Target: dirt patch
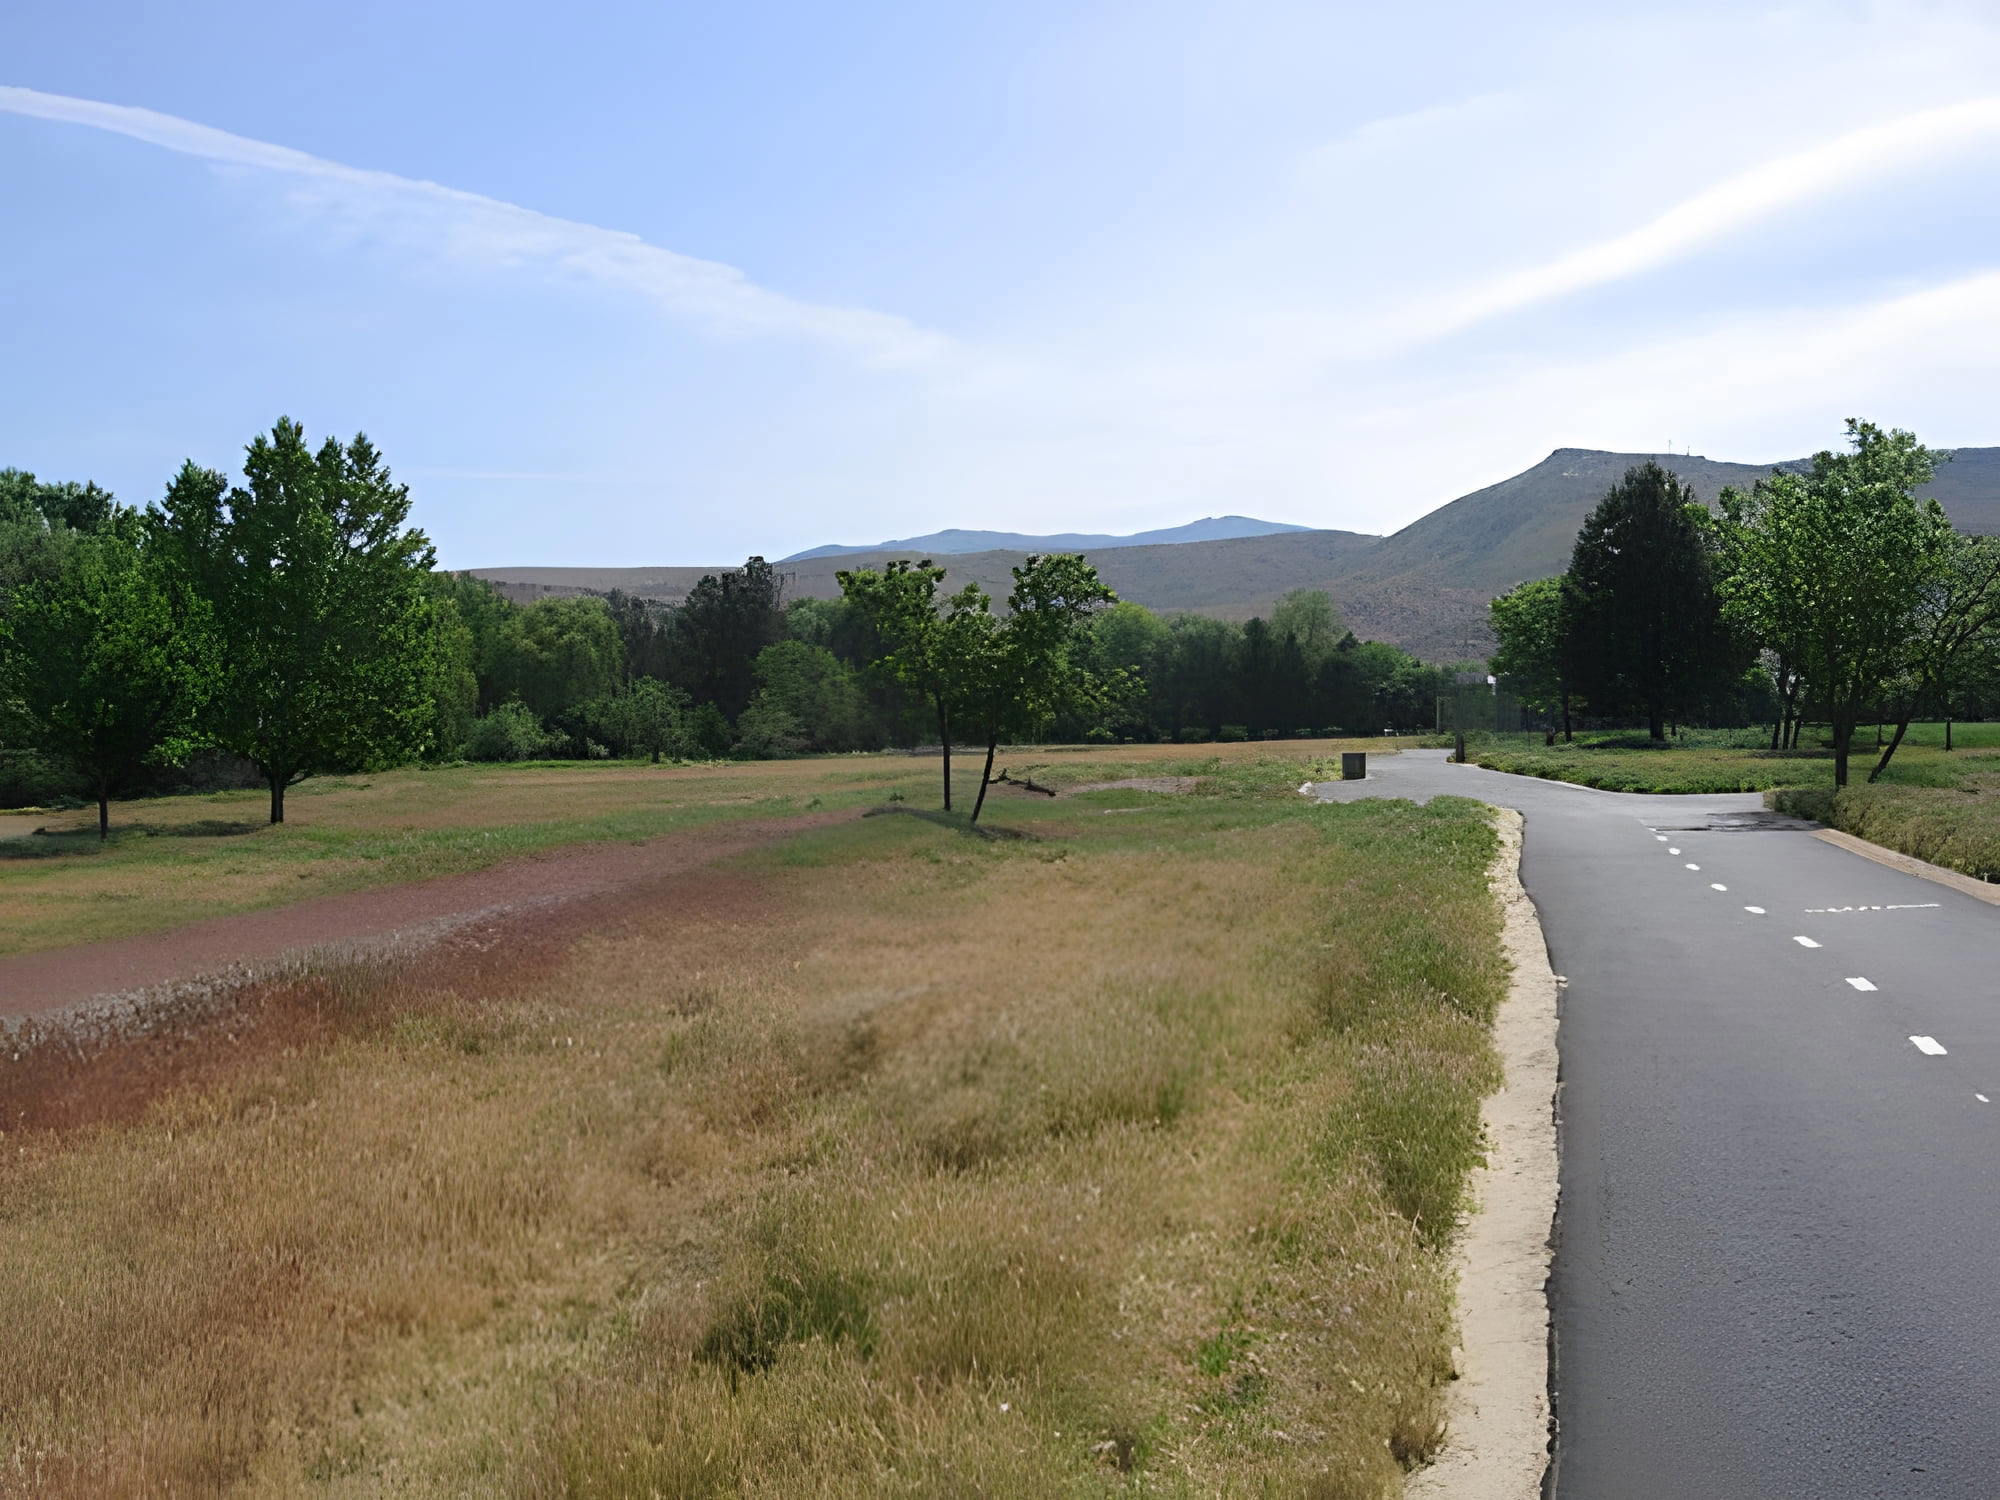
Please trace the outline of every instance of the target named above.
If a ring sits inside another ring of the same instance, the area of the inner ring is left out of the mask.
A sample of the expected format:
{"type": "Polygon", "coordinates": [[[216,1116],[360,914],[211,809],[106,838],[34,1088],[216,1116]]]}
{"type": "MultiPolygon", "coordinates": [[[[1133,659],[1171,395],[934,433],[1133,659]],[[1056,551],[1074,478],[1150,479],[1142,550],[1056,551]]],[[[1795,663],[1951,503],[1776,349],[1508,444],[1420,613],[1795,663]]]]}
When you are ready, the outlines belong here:
{"type": "Polygon", "coordinates": [[[0,1020],[50,1015],[85,1004],[131,1012],[160,998],[148,992],[190,985],[224,990],[282,968],[307,952],[338,947],[347,958],[423,944],[469,923],[608,892],[693,868],[798,831],[854,816],[830,811],[787,818],[743,821],[627,844],[570,846],[480,870],[422,882],[323,897],[286,907],[219,917],[161,933],[0,958],[0,1020]]]}
{"type": "Polygon", "coordinates": [[[1202,778],[1191,776],[1162,776],[1158,777],[1135,777],[1080,784],[1068,789],[1065,795],[1074,795],[1089,792],[1111,790],[1133,790],[1165,794],[1189,794],[1195,791],[1202,778]]]}
{"type": "Polygon", "coordinates": [[[45,819],[38,816],[0,815],[0,839],[29,836],[33,834],[44,825],[45,819]]]}
{"type": "Polygon", "coordinates": [[[1511,988],[1495,1019],[1495,1043],[1505,1070],[1505,1084],[1481,1108],[1489,1146],[1486,1164],[1473,1172],[1470,1187],[1478,1206],[1465,1228],[1458,1252],[1459,1378],[1449,1392],[1447,1445],[1433,1464],[1411,1476],[1404,1493],[1413,1500],[1537,1500],[1552,1445],[1548,1366],[1549,1313],[1547,1290],[1558,1187],[1555,1105],[1557,1082],[1557,989],[1538,915],[1518,876],[1523,821],[1518,811],[1495,809],[1501,842],[1490,881],[1504,909],[1503,942],[1513,973],[1511,988]]]}

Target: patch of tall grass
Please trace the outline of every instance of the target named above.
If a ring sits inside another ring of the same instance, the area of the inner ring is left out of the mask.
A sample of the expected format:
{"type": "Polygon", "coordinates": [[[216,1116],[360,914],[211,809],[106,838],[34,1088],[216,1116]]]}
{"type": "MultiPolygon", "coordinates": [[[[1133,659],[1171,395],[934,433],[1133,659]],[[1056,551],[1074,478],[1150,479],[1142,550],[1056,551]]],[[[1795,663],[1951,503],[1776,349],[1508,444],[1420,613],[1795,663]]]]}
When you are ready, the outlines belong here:
{"type": "Polygon", "coordinates": [[[0,1173],[0,1492],[56,1496],[200,1493],[580,1496],[1267,1495],[1385,1498],[1439,1445],[1453,1331],[1447,1248],[1478,1142],[1478,1099],[1498,1081],[1487,1028],[1505,981],[1485,871],[1495,840],[1478,807],[1460,800],[1313,806],[1292,795],[1170,798],[1144,817],[1094,817],[1037,799],[1005,810],[1033,838],[989,844],[911,817],[836,825],[731,866],[761,897],[744,909],[688,876],[597,914],[536,963],[401,962],[294,980],[296,992],[344,1024],[155,1101],[137,1122],[8,1136],[0,1173]]]}

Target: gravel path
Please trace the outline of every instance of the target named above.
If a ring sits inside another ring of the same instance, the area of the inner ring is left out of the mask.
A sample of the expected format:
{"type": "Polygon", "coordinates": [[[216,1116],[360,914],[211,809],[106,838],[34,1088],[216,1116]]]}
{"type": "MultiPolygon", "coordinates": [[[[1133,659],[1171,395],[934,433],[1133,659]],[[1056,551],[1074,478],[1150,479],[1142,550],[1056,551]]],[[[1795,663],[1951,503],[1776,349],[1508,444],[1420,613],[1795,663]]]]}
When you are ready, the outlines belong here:
{"type": "Polygon", "coordinates": [[[585,844],[556,849],[479,870],[419,882],[316,898],[288,906],[217,917],[172,930],[66,948],[0,957],[0,1021],[42,1017],[118,997],[220,976],[234,983],[311,951],[339,947],[355,952],[436,938],[468,920],[615,890],[636,882],[680,873],[812,827],[852,817],[852,813],[828,811],[785,818],[731,822],[631,844],[585,844]]]}

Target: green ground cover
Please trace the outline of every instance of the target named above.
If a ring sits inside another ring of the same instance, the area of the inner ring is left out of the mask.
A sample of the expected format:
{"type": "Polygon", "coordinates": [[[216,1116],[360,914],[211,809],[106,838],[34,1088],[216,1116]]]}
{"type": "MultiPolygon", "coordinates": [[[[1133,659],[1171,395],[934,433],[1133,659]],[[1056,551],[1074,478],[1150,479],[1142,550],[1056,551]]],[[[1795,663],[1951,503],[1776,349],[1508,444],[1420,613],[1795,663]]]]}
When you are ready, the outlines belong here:
{"type": "Polygon", "coordinates": [[[1867,725],[1857,737],[1853,784],[1836,795],[1823,730],[1808,725],[1797,752],[1772,754],[1767,731],[1695,731],[1661,749],[1630,733],[1579,734],[1574,745],[1545,746],[1539,734],[1481,736],[1467,745],[1469,758],[1493,769],[1627,792],[1658,793],[1766,792],[1772,806],[1826,823],[1881,845],[1988,880],[2000,880],[2000,723],[1954,724],[1947,753],[1943,723],[1913,724],[1882,780],[1870,786],[1863,780],[1874,761],[1874,732],[1867,725]]]}

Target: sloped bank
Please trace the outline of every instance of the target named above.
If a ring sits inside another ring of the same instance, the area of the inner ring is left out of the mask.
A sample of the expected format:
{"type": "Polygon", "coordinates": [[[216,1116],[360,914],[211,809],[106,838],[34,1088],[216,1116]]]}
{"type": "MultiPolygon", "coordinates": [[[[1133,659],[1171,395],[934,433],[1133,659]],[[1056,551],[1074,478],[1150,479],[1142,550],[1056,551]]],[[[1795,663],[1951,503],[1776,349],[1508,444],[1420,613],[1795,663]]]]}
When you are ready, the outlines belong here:
{"type": "Polygon", "coordinates": [[[1523,820],[1515,810],[1495,809],[1499,841],[1490,880],[1503,909],[1503,942],[1512,975],[1509,991],[1494,1020],[1494,1044],[1504,1070],[1504,1082],[1481,1107],[1488,1156],[1472,1176],[1469,1195],[1475,1204],[1458,1247],[1459,1373],[1448,1400],[1446,1445],[1432,1464],[1410,1476],[1405,1493],[1414,1500],[1531,1500],[1540,1494],[1551,1443],[1548,1367],[1549,1317],[1547,1290],[1558,1187],[1555,1111],[1557,1080],[1557,987],[1538,916],[1519,875],[1523,820]]]}

